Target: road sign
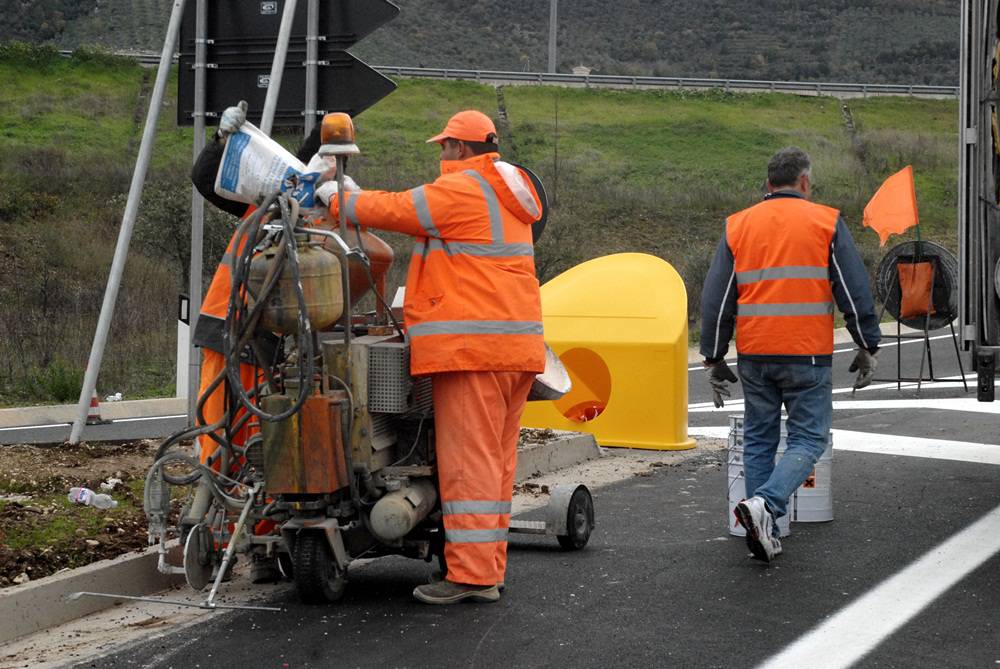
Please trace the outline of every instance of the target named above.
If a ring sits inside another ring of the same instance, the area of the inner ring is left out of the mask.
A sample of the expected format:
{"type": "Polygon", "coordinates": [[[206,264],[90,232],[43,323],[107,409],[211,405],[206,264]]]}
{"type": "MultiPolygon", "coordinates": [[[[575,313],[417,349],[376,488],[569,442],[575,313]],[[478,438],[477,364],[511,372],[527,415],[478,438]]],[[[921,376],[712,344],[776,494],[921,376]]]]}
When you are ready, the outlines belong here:
{"type": "MultiPolygon", "coordinates": [[[[206,115],[217,115],[241,99],[249,103],[248,119],[258,122],[262,115],[277,37],[285,4],[284,0],[214,0],[208,5],[207,22],[206,115]]],[[[318,92],[316,106],[318,113],[341,111],[355,116],[395,89],[395,84],[344,50],[399,14],[399,8],[387,0],[322,0],[319,4],[318,55],[318,92]]],[[[296,6],[274,125],[299,126],[303,124],[306,78],[307,2],[299,2],[296,6]]],[[[178,125],[191,125],[194,121],[195,2],[188,2],[181,26],[178,90],[178,125]]]]}
{"type": "MultiPolygon", "coordinates": [[[[395,89],[395,83],[347,52],[334,51],[320,58],[327,63],[318,68],[318,84],[317,107],[322,113],[340,111],[356,116],[395,89]]],[[[206,111],[220,114],[224,109],[240,100],[248,101],[248,119],[258,125],[266,97],[271,67],[270,62],[261,59],[256,62],[225,62],[231,57],[227,57],[206,72],[206,111]]],[[[303,122],[303,104],[305,92],[306,68],[300,62],[285,66],[279,99],[274,118],[274,126],[301,126],[303,122]]],[[[193,72],[182,78],[178,104],[178,124],[189,125],[193,122],[194,95],[193,85],[185,85],[187,78],[193,83],[193,72]]],[[[289,61],[293,61],[293,54],[289,53],[289,61]]]]}

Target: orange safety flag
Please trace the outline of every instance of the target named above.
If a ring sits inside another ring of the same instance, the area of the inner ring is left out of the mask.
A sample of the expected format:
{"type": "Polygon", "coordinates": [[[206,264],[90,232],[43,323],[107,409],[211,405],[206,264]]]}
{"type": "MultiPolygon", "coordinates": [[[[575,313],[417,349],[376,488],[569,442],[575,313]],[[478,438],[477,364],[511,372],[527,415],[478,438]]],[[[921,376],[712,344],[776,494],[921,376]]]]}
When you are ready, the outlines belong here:
{"type": "Polygon", "coordinates": [[[908,166],[886,179],[864,209],[863,223],[877,232],[880,239],[880,246],[884,246],[890,234],[901,233],[911,227],[918,225],[918,214],[912,166],[908,166]]]}

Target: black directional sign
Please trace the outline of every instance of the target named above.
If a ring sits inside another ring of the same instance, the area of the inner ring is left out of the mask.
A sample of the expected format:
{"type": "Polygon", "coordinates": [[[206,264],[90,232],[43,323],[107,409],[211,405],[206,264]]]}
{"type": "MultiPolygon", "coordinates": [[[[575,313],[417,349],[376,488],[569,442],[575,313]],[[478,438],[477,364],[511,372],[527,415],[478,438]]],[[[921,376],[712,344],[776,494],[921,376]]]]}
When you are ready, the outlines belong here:
{"type": "MultiPolygon", "coordinates": [[[[207,26],[206,113],[216,114],[240,100],[247,100],[249,106],[248,119],[259,123],[263,110],[275,47],[284,9],[284,0],[213,0],[207,6],[207,26]]],[[[399,8],[386,0],[321,0],[319,4],[317,108],[319,112],[341,111],[356,115],[396,89],[394,83],[344,50],[399,14],[399,8]]],[[[307,0],[298,0],[294,17],[274,125],[294,126],[303,124],[306,72],[307,0]]],[[[181,26],[178,104],[178,125],[191,125],[194,121],[195,2],[187,2],[181,26]]]]}

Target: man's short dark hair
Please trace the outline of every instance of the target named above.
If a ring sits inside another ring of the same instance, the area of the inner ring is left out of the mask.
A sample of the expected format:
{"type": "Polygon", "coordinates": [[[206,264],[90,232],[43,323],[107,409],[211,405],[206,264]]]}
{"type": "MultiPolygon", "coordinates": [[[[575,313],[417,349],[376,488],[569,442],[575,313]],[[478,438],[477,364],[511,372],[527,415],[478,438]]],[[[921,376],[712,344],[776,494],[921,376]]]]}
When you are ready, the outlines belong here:
{"type": "Polygon", "coordinates": [[[779,188],[795,185],[803,174],[808,174],[811,169],[811,162],[809,156],[800,148],[792,146],[779,150],[770,160],[768,166],[768,181],[773,188],[779,188]]]}
{"type": "MultiPolygon", "coordinates": [[[[490,141],[479,142],[460,140],[455,140],[451,138],[446,138],[444,142],[455,142],[460,141],[471,149],[474,155],[480,155],[488,153],[495,153],[500,151],[496,141],[488,142],[490,141]]],[[[496,139],[495,135],[490,134],[489,139],[496,139]]]]}

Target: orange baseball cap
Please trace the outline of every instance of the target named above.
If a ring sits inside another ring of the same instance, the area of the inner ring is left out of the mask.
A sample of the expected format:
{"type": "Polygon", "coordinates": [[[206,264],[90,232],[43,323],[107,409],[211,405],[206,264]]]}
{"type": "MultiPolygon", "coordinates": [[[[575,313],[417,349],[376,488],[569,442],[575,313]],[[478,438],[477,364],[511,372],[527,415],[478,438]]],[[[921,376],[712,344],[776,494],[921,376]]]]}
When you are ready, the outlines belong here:
{"type": "Polygon", "coordinates": [[[462,110],[451,117],[442,132],[428,139],[426,143],[441,143],[448,138],[464,141],[477,142],[488,142],[492,134],[492,141],[497,142],[497,132],[493,121],[483,113],[475,110],[462,110]]]}

